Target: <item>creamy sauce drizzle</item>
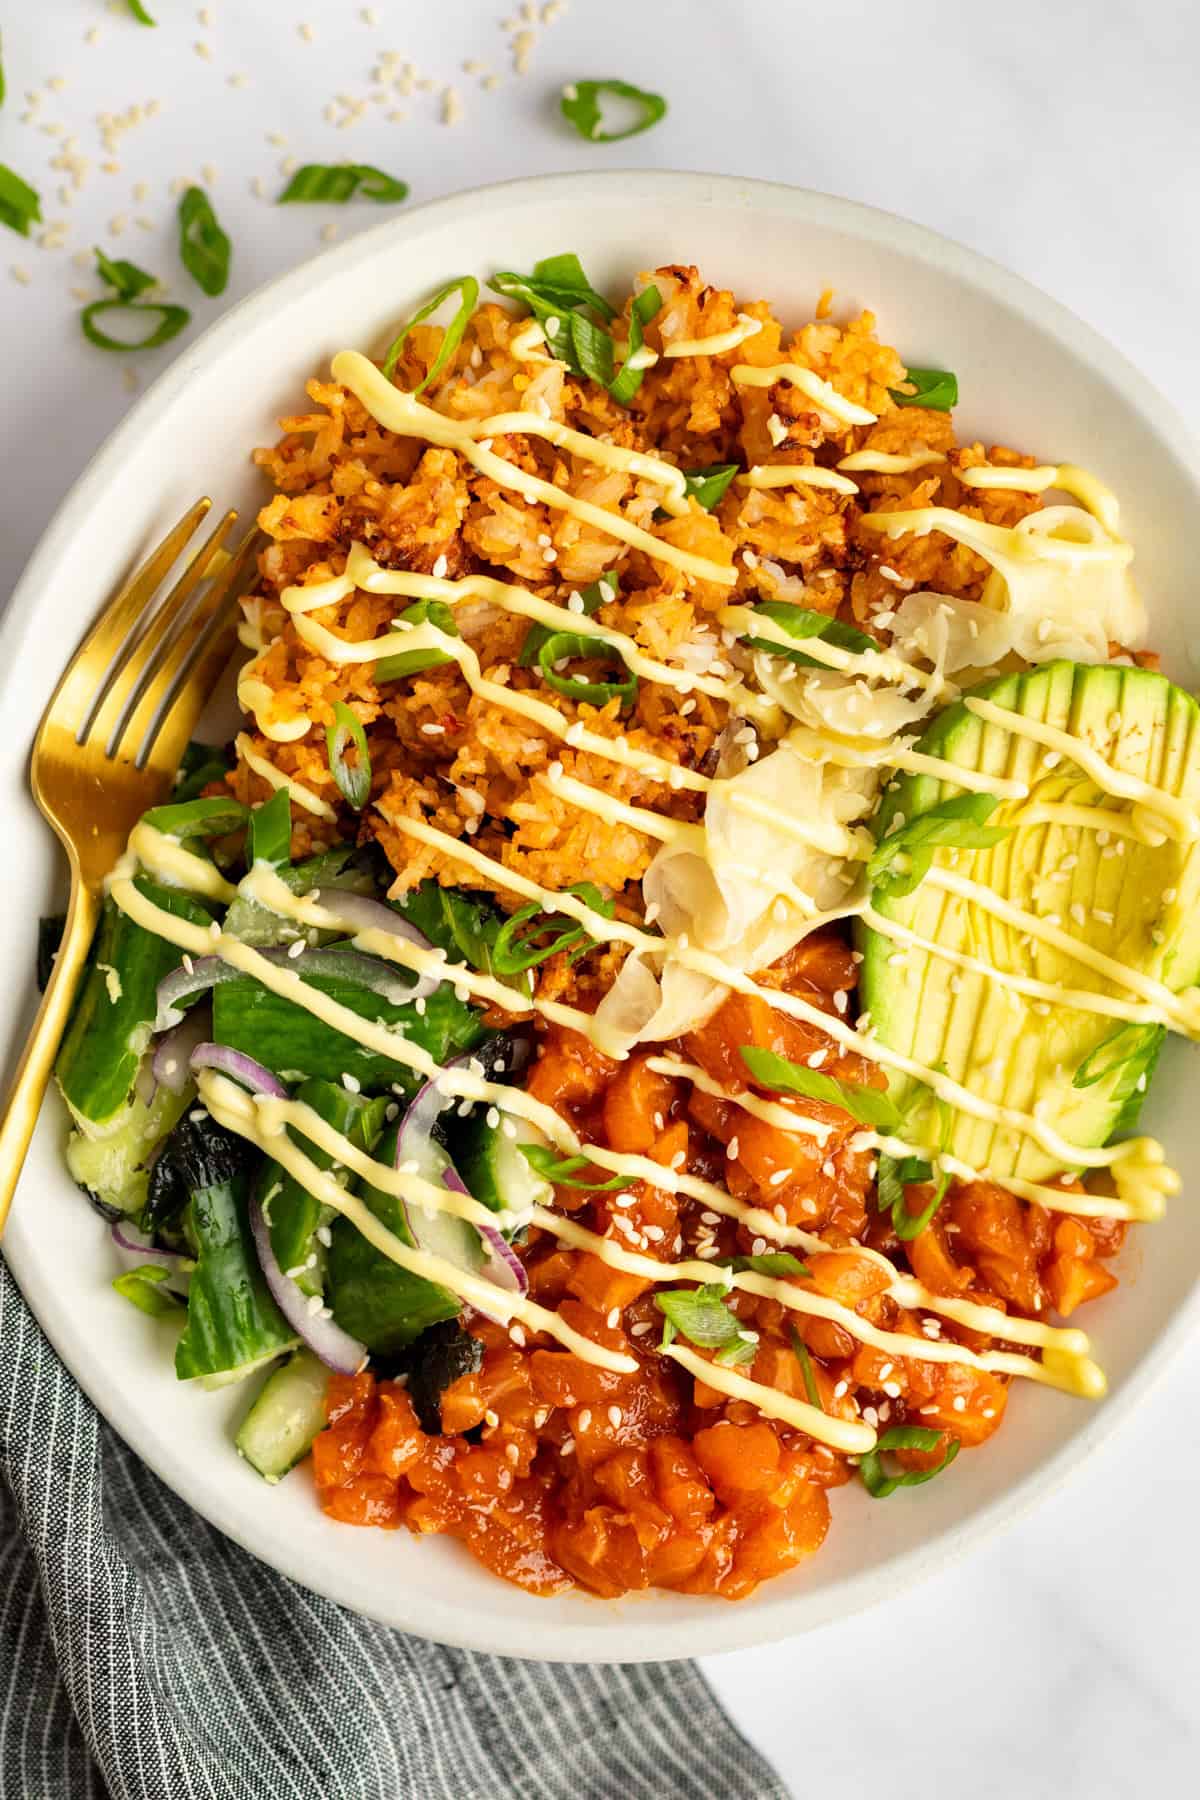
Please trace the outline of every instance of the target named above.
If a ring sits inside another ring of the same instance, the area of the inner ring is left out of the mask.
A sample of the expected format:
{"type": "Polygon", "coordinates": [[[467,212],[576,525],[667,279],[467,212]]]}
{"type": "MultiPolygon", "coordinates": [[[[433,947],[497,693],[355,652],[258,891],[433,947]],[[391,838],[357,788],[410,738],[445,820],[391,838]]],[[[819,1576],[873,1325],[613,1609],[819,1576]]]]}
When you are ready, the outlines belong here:
{"type": "Polygon", "coordinates": [[[235,739],[235,749],[242,760],[251,771],[257,774],[275,790],[286,789],[294,803],[315,816],[331,822],[336,821],[336,812],[332,807],[293,776],[286,775],[267,759],[256,752],[251,737],[241,732],[235,739]]]}
{"type": "Polygon", "coordinates": [[[744,314],[739,314],[735,326],[725,331],[704,337],[689,339],[664,340],[662,355],[666,358],[676,358],[719,355],[730,351],[761,331],[763,322],[744,314]]]}
{"type": "Polygon", "coordinates": [[[458,450],[483,475],[553,509],[569,514],[654,558],[698,579],[733,587],[737,577],[732,567],[675,547],[628,521],[623,515],[598,507],[521,470],[483,445],[507,429],[566,443],[569,432],[571,451],[606,466],[660,480],[668,497],[681,491],[682,472],[656,459],[587,437],[538,414],[516,413],[468,423],[455,422],[393,386],[367,358],[354,351],[341,351],[334,357],[331,371],[335,380],[350,389],[381,426],[401,436],[418,437],[431,443],[458,450]],[[670,480],[654,471],[671,469],[670,480]]]}
{"type": "MultiPolygon", "coordinates": [[[[442,1070],[427,1053],[379,1023],[365,1020],[227,933],[173,917],[138,893],[131,880],[139,860],[159,878],[226,901],[236,892],[210,864],[150,827],[138,826],[110,883],[112,898],[130,917],[192,954],[214,954],[366,1047],[433,1081],[445,1096],[486,1102],[534,1124],[559,1150],[702,1202],[778,1243],[821,1253],[829,1245],[695,1176],[582,1140],[559,1115],[521,1089],[491,1082],[468,1066],[442,1070]]],[[[815,1026],[843,1047],[921,1082],[958,1110],[1028,1136],[1063,1165],[1113,1169],[1118,1195],[1083,1195],[1012,1177],[1000,1184],[1038,1204],[1087,1216],[1156,1218],[1179,1181],[1152,1140],[1134,1140],[1095,1151],[1073,1146],[1038,1117],[984,1099],[794,995],[767,987],[682,938],[657,938],[518,874],[424,821],[395,816],[390,824],[471,867],[488,881],[578,920],[598,942],[622,942],[650,957],[670,956],[684,966],[815,1026]]],[[[780,710],[736,682],[719,681],[649,659],[630,638],[510,585],[475,576],[459,582],[383,570],[357,545],[342,576],[283,594],[298,635],[334,665],[372,661],[403,650],[436,649],[456,660],[473,692],[536,722],[552,736],[679,787],[710,793],[723,785],[566,720],[557,709],[487,678],[472,647],[426,624],[362,643],[345,640],[307,615],[361,589],[447,600],[481,597],[556,629],[602,637],[636,673],[686,692],[695,687],[779,728],[780,710]]],[[[627,1374],[637,1362],[583,1337],[550,1311],[401,1242],[286,1135],[288,1123],[351,1170],[409,1201],[484,1224],[507,1218],[412,1174],[379,1165],[300,1103],[248,1095],[224,1077],[205,1070],[199,1087],[214,1116],[256,1143],[391,1259],[496,1317],[548,1333],[585,1360],[627,1374]]],[[[332,372],[387,430],[458,450],[482,475],[578,519],[698,580],[734,585],[733,569],[667,544],[627,520],[528,475],[492,452],[488,439],[509,434],[539,436],[580,458],[658,484],[663,509],[677,516],[690,510],[681,471],[657,458],[605,443],[531,410],[458,423],[404,395],[356,352],[341,352],[332,372]]],[[[840,1304],[788,1280],[724,1271],[698,1259],[665,1264],[537,1206],[529,1217],[539,1228],[647,1280],[716,1280],[840,1324],[860,1341],[899,1356],[964,1364],[1095,1396],[1105,1389],[1082,1332],[1006,1315],[1002,1336],[1043,1350],[1043,1360],[881,1330],[840,1304]]],[[[1063,464],[1031,471],[988,468],[959,472],[968,488],[1062,489],[1078,498],[1113,539],[1106,543],[1021,534],[936,507],[864,516],[864,522],[894,537],[937,529],[984,555],[1012,586],[1029,569],[1129,560],[1129,546],[1115,540],[1118,516],[1115,498],[1086,472],[1063,464]]],[[[1139,1003],[1008,975],[964,953],[944,951],[858,902],[851,907],[886,935],[1028,994],[1120,1018],[1155,1019],[1200,1032],[1200,990],[1183,998],[939,865],[926,879],[1063,951],[1143,999],[1139,1003]]],[[[1137,802],[1123,833],[1149,843],[1200,836],[1200,819],[1177,797],[1116,769],[1078,739],[983,701],[967,700],[981,718],[1059,749],[1109,794],[1137,802]]],[[[876,1433],[862,1422],[837,1419],[673,1344],[663,1352],[706,1383],[853,1455],[872,1448],[876,1433]]],[[[510,987],[385,930],[357,931],[356,946],[419,972],[432,971],[474,997],[522,1014],[531,1003],[510,987]]],[[[608,795],[551,769],[550,779],[569,802],[668,843],[702,844],[704,831],[608,795]]],[[[730,374],[737,385],[762,387],[789,381],[837,426],[871,423],[876,417],[797,364],[736,365],[730,374]]],[[[932,1292],[865,1245],[853,1251],[882,1267],[896,1301],[995,1335],[996,1309],[932,1292]]],[[[681,1058],[661,1055],[650,1064],[783,1129],[824,1138],[830,1127],[746,1090],[732,1094],[681,1058]]],[[[805,650],[833,669],[953,695],[953,684],[886,651],[861,657],[819,640],[805,640],[805,650]]],[[[240,889],[283,916],[324,929],[340,929],[336,898],[298,897],[265,865],[257,865],[240,889]]],[[[1025,783],[967,771],[906,748],[889,755],[889,763],[1012,800],[1029,795],[1025,783]]],[[[250,664],[238,692],[266,735],[284,743],[305,735],[310,720],[276,717],[277,700],[250,664]]],[[[753,489],[802,483],[854,494],[847,476],[805,465],[765,465],[739,479],[753,489]]],[[[625,1053],[589,1013],[539,997],[532,1006],[616,1056],[625,1053]]],[[[946,460],[934,451],[899,457],[865,449],[841,460],[841,470],[903,473],[946,460]]],[[[335,816],[321,799],[282,774],[239,739],[246,765],[320,816],[335,816]]],[[[666,356],[721,354],[761,327],[743,315],[734,331],[667,347],[666,356]]],[[[728,607],[719,623],[792,644],[749,608],[728,607]]],[[[860,832],[826,833],[827,853],[852,859],[866,850],[860,832]]],[[[746,807],[808,842],[804,827],[760,800],[746,807]]],[[[1085,811],[1111,822],[1114,809],[1062,807],[1060,823],[1082,825],[1085,811]]],[[[966,1181],[989,1177],[946,1154],[940,1166],[966,1181]]],[[[901,1155],[913,1147],[864,1131],[857,1140],[901,1155]]],[[[1037,803],[1025,824],[1052,817],[1051,803],[1037,803]]]]}
{"type": "Polygon", "coordinates": [[[781,381],[797,388],[834,422],[835,427],[876,423],[877,415],[838,393],[834,387],[810,370],[792,362],[784,362],[764,367],[744,364],[735,365],[730,372],[735,385],[768,388],[781,381]]]}

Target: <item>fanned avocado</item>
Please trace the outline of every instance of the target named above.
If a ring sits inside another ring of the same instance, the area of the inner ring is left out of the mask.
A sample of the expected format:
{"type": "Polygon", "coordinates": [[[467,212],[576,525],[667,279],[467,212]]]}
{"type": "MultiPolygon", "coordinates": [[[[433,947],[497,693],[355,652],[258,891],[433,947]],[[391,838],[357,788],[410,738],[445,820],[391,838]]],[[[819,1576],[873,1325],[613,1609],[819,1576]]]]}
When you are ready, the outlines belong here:
{"type": "MultiPolygon", "coordinates": [[[[916,748],[964,769],[1013,778],[1029,785],[1029,798],[996,804],[987,825],[1010,827],[1002,841],[984,848],[933,851],[933,869],[952,870],[1026,912],[1057,922],[1061,930],[1179,992],[1200,977],[1200,866],[1173,837],[1154,844],[1137,834],[1147,809],[1105,793],[1077,767],[1032,739],[974,715],[964,701],[973,696],[1080,737],[1114,766],[1200,806],[1200,707],[1162,675],[1133,667],[1058,662],[986,683],[939,715],[916,748]],[[1054,809],[1101,806],[1114,818],[1079,824],[1054,809]]],[[[1155,1024],[1124,1024],[1105,1014],[1018,993],[995,977],[898,943],[861,923],[862,999],[882,1043],[943,1072],[982,1098],[1038,1115],[1072,1144],[1096,1147],[1132,1125],[1165,1033],[1155,1024]]],[[[875,890],[874,908],[921,937],[1005,973],[1059,986],[1135,997],[1075,958],[937,885],[935,874],[902,898],[875,890]]],[[[955,1111],[946,1147],[976,1169],[1039,1181],[1063,1167],[1028,1136],[955,1111]]],[[[873,825],[879,840],[964,790],[932,775],[905,775],[890,784],[873,825]]],[[[909,1114],[921,1142],[937,1145],[938,1124],[929,1107],[909,1114]]],[[[893,1075],[890,1092],[902,1106],[916,1097],[916,1083],[893,1075]]]]}

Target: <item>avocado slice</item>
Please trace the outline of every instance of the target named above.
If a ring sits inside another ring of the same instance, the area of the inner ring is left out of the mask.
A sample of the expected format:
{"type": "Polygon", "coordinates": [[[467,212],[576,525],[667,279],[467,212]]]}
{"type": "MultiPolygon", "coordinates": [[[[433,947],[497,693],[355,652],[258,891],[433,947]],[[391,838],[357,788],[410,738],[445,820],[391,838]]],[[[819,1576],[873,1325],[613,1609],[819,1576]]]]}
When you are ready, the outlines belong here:
{"type": "MultiPolygon", "coordinates": [[[[1200,977],[1200,859],[1171,837],[1158,844],[1054,816],[1056,807],[1103,807],[1130,828],[1133,803],[1106,795],[1076,766],[1037,743],[972,714],[964,697],[933,721],[916,748],[962,768],[1015,778],[1030,787],[1028,799],[1000,801],[987,822],[1012,828],[1002,842],[983,849],[936,850],[933,867],[949,868],[1030,913],[1057,918],[1061,929],[1179,992],[1200,977]]],[[[1089,1149],[1132,1127],[1165,1033],[1161,1026],[1125,1024],[1106,1015],[1020,995],[990,976],[899,944],[859,920],[856,935],[862,956],[861,995],[881,1042],[951,1077],[980,1097],[1038,1115],[1069,1141],[1089,1149]]],[[[1061,662],[986,682],[969,693],[1082,738],[1114,765],[1181,797],[1200,802],[1200,707],[1165,677],[1141,668],[1061,662]]],[[[925,939],[1013,975],[1133,998],[1096,971],[926,879],[903,898],[874,893],[874,909],[925,939]]],[[[1061,1171],[1061,1165],[1028,1136],[955,1111],[945,1145],[954,1155],[1000,1180],[1011,1175],[1038,1181],[1061,1171]]],[[[903,774],[890,783],[871,827],[882,840],[900,813],[907,822],[963,791],[953,780],[903,774]]],[[[935,1149],[941,1135],[935,1106],[920,1104],[921,1084],[894,1074],[889,1091],[909,1112],[904,1136],[935,1149]]]]}

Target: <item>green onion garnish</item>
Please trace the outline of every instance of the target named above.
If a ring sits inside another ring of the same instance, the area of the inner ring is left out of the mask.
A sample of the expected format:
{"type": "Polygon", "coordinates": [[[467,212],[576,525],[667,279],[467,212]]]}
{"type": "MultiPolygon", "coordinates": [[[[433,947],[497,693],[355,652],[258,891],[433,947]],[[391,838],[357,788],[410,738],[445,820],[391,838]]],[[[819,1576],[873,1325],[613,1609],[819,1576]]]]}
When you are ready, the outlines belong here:
{"type": "Polygon", "coordinates": [[[249,816],[249,808],[229,795],[197,798],[181,802],[170,802],[149,810],[144,816],[142,823],[180,842],[195,838],[206,838],[223,836],[244,826],[249,816]]]}
{"type": "Polygon", "coordinates": [[[479,282],[472,276],[463,276],[447,283],[404,325],[387,350],[381,371],[390,378],[408,335],[416,325],[425,321],[455,292],[461,293],[461,301],[452,319],[445,329],[438,353],[428,372],[412,393],[419,394],[438,377],[458,346],[477,304],[479,292],[479,282]]]}
{"type": "Polygon", "coordinates": [[[150,16],[141,0],[127,0],[128,7],[135,19],[144,26],[153,27],[157,24],[156,20],[150,16]]]}
{"type": "MultiPolygon", "coordinates": [[[[615,599],[619,591],[619,574],[615,571],[609,571],[581,591],[580,596],[582,603],[581,612],[583,616],[592,616],[602,606],[615,599]]],[[[541,648],[553,634],[549,627],[535,623],[529,627],[518,656],[518,666],[531,667],[536,665],[541,648]]]]}
{"type": "Polygon", "coordinates": [[[100,349],[121,352],[138,351],[158,347],[176,336],[190,321],[190,312],[182,306],[142,301],[137,297],[155,285],[155,277],[124,259],[111,260],[97,247],[97,272],[105,282],[115,290],[115,297],[92,302],[81,311],[81,327],[86,338],[100,349]],[[136,341],[112,337],[93,322],[108,312],[118,312],[129,316],[146,315],[149,320],[158,319],[146,336],[136,341]]]}
{"type": "Polygon", "coordinates": [[[580,80],[563,88],[561,100],[561,113],[585,139],[597,143],[617,142],[651,128],[662,119],[668,109],[665,97],[620,80],[580,80]],[[606,94],[633,104],[639,110],[632,123],[619,130],[604,130],[600,97],[606,94]]]}
{"type": "Polygon", "coordinates": [[[552,633],[538,649],[538,668],[547,684],[569,699],[601,706],[618,697],[623,707],[633,706],[638,690],[638,677],[627,669],[618,652],[603,640],[583,634],[563,631],[552,633]],[[600,660],[625,670],[624,680],[594,681],[557,672],[554,664],[574,659],[600,660]]]}
{"type": "Polygon", "coordinates": [[[822,1405],[809,1350],[799,1335],[794,1324],[789,1324],[789,1335],[792,1349],[800,1363],[807,1397],[810,1404],[820,1410],[824,1410],[822,1405]]]}
{"type": "Polygon", "coordinates": [[[711,512],[723,497],[739,469],[739,465],[731,463],[700,469],[685,471],[685,495],[695,499],[704,511],[711,512]]]}
{"type": "Polygon", "coordinates": [[[906,370],[906,382],[916,389],[915,393],[907,394],[897,389],[888,389],[889,393],[897,406],[919,406],[930,410],[949,411],[958,403],[958,387],[956,375],[950,371],[911,367],[906,370]]]}
{"type": "MultiPolygon", "coordinates": [[[[574,961],[592,946],[592,941],[579,921],[561,913],[548,912],[535,902],[512,914],[501,927],[492,949],[492,966],[497,975],[511,976],[536,966],[559,952],[570,950],[574,961]],[[548,932],[554,933],[549,942],[542,942],[548,932]]],[[[583,882],[570,885],[565,891],[579,897],[594,911],[610,919],[615,909],[613,900],[605,898],[593,883],[583,882]]]]}
{"type": "Polygon", "coordinates": [[[655,1294],[654,1301],[666,1319],[661,1346],[665,1347],[679,1334],[700,1347],[717,1351],[716,1360],[726,1367],[752,1362],[757,1350],[757,1342],[743,1338],[739,1320],[726,1304],[727,1289],[718,1283],[691,1289],[666,1290],[655,1294]]]}
{"type": "Polygon", "coordinates": [[[612,398],[621,406],[628,406],[643,381],[645,370],[634,365],[633,359],[644,346],[644,326],[657,315],[663,305],[658,287],[650,283],[631,302],[628,347],[625,361],[619,371],[607,384],[612,398]]]}
{"type": "Polygon", "coordinates": [[[899,1426],[890,1428],[878,1438],[875,1448],[860,1459],[859,1472],[865,1486],[873,1498],[886,1498],[898,1488],[924,1484],[949,1466],[959,1452],[960,1442],[952,1438],[942,1459],[932,1468],[888,1475],[883,1467],[882,1452],[905,1448],[927,1451],[934,1450],[945,1435],[931,1428],[915,1426],[899,1426]]]}
{"type": "Polygon", "coordinates": [[[246,862],[251,869],[260,862],[276,869],[290,862],[291,828],[291,806],[289,789],[285,786],[275,790],[269,799],[252,809],[248,826],[246,850],[246,862]]]}
{"type": "Polygon", "coordinates": [[[406,183],[370,165],[340,164],[326,165],[312,164],[303,166],[293,174],[277,203],[319,203],[344,204],[356,195],[378,203],[399,203],[407,197],[409,189],[406,183]]]}
{"type": "Polygon", "coordinates": [[[3,61],[2,48],[0,48],[0,107],[4,106],[3,105],[6,93],[6,85],[3,61]]]}
{"type": "Polygon", "coordinates": [[[1077,1089],[1087,1088],[1130,1064],[1143,1061],[1162,1028],[1156,1025],[1127,1022],[1120,1025],[1104,1037],[1079,1065],[1074,1074],[1072,1084],[1077,1089]]]}
{"type": "Polygon", "coordinates": [[[825,1102],[841,1108],[862,1124],[887,1132],[893,1131],[899,1126],[901,1115],[896,1105],[885,1091],[842,1081],[760,1047],[748,1046],[741,1049],[741,1055],[754,1078],[765,1086],[825,1102]]]}
{"type": "Polygon", "coordinates": [[[628,352],[625,364],[617,369],[612,337],[580,308],[588,308],[607,325],[617,317],[613,308],[588,280],[577,256],[569,252],[536,262],[530,275],[505,270],[494,274],[490,284],[497,293],[525,304],[542,325],[552,354],[572,371],[605,387],[620,404],[627,405],[642,382],[644,370],[629,367],[629,361],[644,344],[644,327],[662,306],[661,297],[656,287],[648,286],[632,301],[628,352]]]}
{"type": "MultiPolygon", "coordinates": [[[[451,654],[435,649],[426,649],[399,653],[379,659],[374,666],[374,680],[378,683],[425,671],[455,661],[451,654]]],[[[393,623],[397,626],[415,626],[427,622],[448,636],[457,637],[461,636],[454,618],[452,608],[442,601],[422,598],[407,607],[393,623]]]]}
{"type": "MultiPolygon", "coordinates": [[[[880,646],[870,636],[838,619],[815,610],[799,607],[788,602],[764,601],[755,606],[754,611],[798,641],[816,638],[854,654],[877,653],[880,646]]],[[[830,666],[804,652],[772,639],[749,637],[745,640],[749,647],[805,667],[818,668],[830,666]]]]}
{"type": "Polygon", "coordinates": [[[592,1191],[613,1191],[629,1184],[620,1173],[605,1180],[593,1180],[579,1177],[576,1171],[589,1166],[588,1159],[580,1154],[559,1158],[552,1149],[542,1145],[518,1143],[517,1147],[536,1172],[552,1183],[592,1191]]]}
{"type": "Polygon", "coordinates": [[[187,271],[206,294],[213,296],[221,294],[227,285],[231,258],[230,240],[219,224],[207,194],[197,186],[191,186],[182,195],[179,206],[180,238],[180,257],[187,271]]]}
{"type": "Polygon", "coordinates": [[[950,1177],[945,1171],[939,1173],[932,1198],[919,1214],[914,1215],[908,1209],[906,1195],[908,1186],[925,1184],[933,1181],[933,1168],[925,1159],[913,1156],[898,1159],[882,1153],[878,1161],[876,1204],[880,1212],[891,1212],[893,1230],[901,1241],[911,1241],[925,1230],[937,1212],[946,1193],[950,1177]]]}
{"type": "Polygon", "coordinates": [[[171,1271],[163,1265],[144,1264],[113,1278],[112,1285],[114,1290],[144,1313],[152,1317],[163,1317],[176,1312],[187,1304],[182,1297],[162,1285],[169,1278],[171,1271]]]}
{"type": "Polygon", "coordinates": [[[969,793],[953,797],[922,813],[880,841],[867,864],[867,882],[893,899],[911,894],[930,870],[936,848],[968,849],[991,848],[1010,835],[1012,827],[995,827],[984,824],[998,803],[997,796],[969,793]],[[908,861],[898,868],[895,859],[902,854],[908,861]]]}
{"type": "Polygon", "coordinates": [[[352,710],[343,701],[335,701],[333,705],[334,719],[326,730],[327,755],[331,775],[345,800],[354,810],[361,810],[368,800],[371,786],[371,759],[364,728],[352,710]],[[357,752],[357,762],[352,765],[346,762],[345,753],[348,741],[352,742],[357,752]]]}
{"type": "Polygon", "coordinates": [[[28,236],[30,225],[41,221],[40,199],[36,191],[26,183],[9,167],[0,163],[0,222],[21,235],[28,236]]]}

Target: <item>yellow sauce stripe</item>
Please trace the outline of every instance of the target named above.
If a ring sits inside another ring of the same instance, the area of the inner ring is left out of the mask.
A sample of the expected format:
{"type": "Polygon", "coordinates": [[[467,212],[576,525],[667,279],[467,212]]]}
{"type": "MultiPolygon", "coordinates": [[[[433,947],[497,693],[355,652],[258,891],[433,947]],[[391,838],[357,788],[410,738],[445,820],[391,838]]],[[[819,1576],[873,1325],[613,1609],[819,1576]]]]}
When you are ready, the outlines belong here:
{"type": "Polygon", "coordinates": [[[1024,737],[1054,750],[1081,769],[1106,793],[1143,806],[1174,828],[1169,834],[1182,842],[1191,842],[1200,837],[1200,818],[1187,802],[1142,778],[1115,767],[1090,745],[1079,738],[1058,728],[1024,716],[985,699],[969,696],[963,704],[978,717],[1015,735],[1024,737]]]}
{"type": "Polygon", "coordinates": [[[678,1341],[662,1349],[662,1353],[695,1377],[728,1397],[749,1402],[763,1414],[790,1425],[814,1438],[848,1454],[866,1454],[876,1446],[876,1433],[865,1424],[837,1419],[806,1403],[757,1382],[734,1370],[705,1359],[678,1341]]]}
{"type": "Polygon", "coordinates": [[[735,365],[731,371],[732,380],[739,386],[770,387],[783,380],[798,389],[819,408],[840,424],[859,425],[875,423],[878,415],[839,394],[837,390],[810,370],[790,361],[764,367],[741,364],[735,365]]]}
{"type": "MultiPolygon", "coordinates": [[[[457,449],[485,476],[555,510],[563,511],[656,560],[693,577],[731,588],[737,581],[736,571],[731,567],[674,547],[628,521],[624,516],[586,502],[545,481],[523,472],[476,440],[477,425],[462,427],[395,388],[367,358],[354,351],[341,351],[333,358],[332,377],[352,392],[379,424],[398,435],[422,438],[433,444],[457,449]]],[[[588,438],[589,453],[594,461],[597,440],[588,438]]],[[[606,446],[616,453],[618,446],[606,446]]]]}
{"type": "Polygon", "coordinates": [[[840,470],[867,473],[906,473],[915,472],[925,467],[945,463],[947,459],[944,453],[930,450],[920,450],[908,453],[890,453],[868,448],[847,454],[837,465],[840,470]]]}
{"type": "Polygon", "coordinates": [[[350,548],[344,575],[325,582],[286,588],[281,595],[282,604],[295,617],[337,602],[356,588],[374,594],[397,594],[413,599],[437,599],[451,606],[476,597],[552,629],[598,639],[618,652],[632,673],[685,694],[697,691],[722,700],[740,712],[778,727],[782,716],[779,708],[745,686],[741,680],[727,681],[649,657],[628,634],[534,595],[522,587],[477,574],[458,580],[382,568],[361,543],[350,548]]]}
{"type": "Polygon", "coordinates": [[[978,1097],[940,1071],[930,1069],[785,990],[763,987],[717,956],[677,939],[665,942],[617,921],[609,921],[569,893],[555,894],[425,822],[384,813],[395,828],[440,849],[477,870],[495,887],[508,888],[577,919],[597,941],[621,940],[649,955],[660,954],[667,948],[676,961],[738,991],[762,999],[768,1006],[816,1026],[846,1049],[908,1075],[963,1112],[1030,1137],[1065,1167],[1107,1167],[1120,1160],[1121,1146],[1091,1148],[1071,1144],[1040,1118],[978,1097]]]}
{"type": "Polygon", "coordinates": [[[286,789],[292,802],[315,816],[328,821],[336,821],[336,812],[333,808],[294,777],[286,775],[267,759],[255,751],[252,740],[246,733],[239,733],[235,740],[235,749],[239,757],[251,771],[266,781],[275,790],[286,789]]]}
{"type": "Polygon", "coordinates": [[[737,477],[738,484],[758,491],[796,485],[827,489],[845,495],[856,495],[859,491],[857,484],[835,470],[814,465],[798,464],[755,465],[744,475],[737,477]]]}
{"type": "Polygon", "coordinates": [[[189,851],[178,841],[142,820],[132,830],[128,845],[129,853],[151,870],[168,886],[183,888],[219,902],[229,903],[236,895],[236,888],[228,882],[212,862],[189,851]]]}
{"type": "Polygon", "coordinates": [[[676,358],[702,356],[712,356],[727,353],[761,331],[763,322],[744,314],[738,314],[735,326],[719,333],[692,339],[664,340],[662,354],[664,358],[676,358]]]}
{"type": "Polygon", "coordinates": [[[521,1296],[460,1269],[443,1258],[406,1245],[328,1173],[320,1169],[281,1128],[271,1129],[270,1101],[248,1094],[221,1075],[201,1077],[201,1090],[214,1119],[255,1144],[305,1187],[313,1196],[349,1220],[374,1247],[394,1263],[421,1278],[447,1288],[468,1303],[506,1323],[514,1320],[552,1336],[581,1359],[619,1374],[634,1374],[640,1368],[636,1359],[608,1349],[583,1336],[556,1314],[521,1296]]]}
{"type": "Polygon", "coordinates": [[[798,649],[829,668],[863,677],[887,680],[903,687],[918,687],[953,698],[959,691],[955,684],[933,671],[923,670],[883,647],[875,652],[850,651],[816,636],[797,639],[789,634],[784,626],[754,608],[734,604],[723,607],[718,614],[718,623],[741,636],[768,640],[782,648],[798,649]]]}

